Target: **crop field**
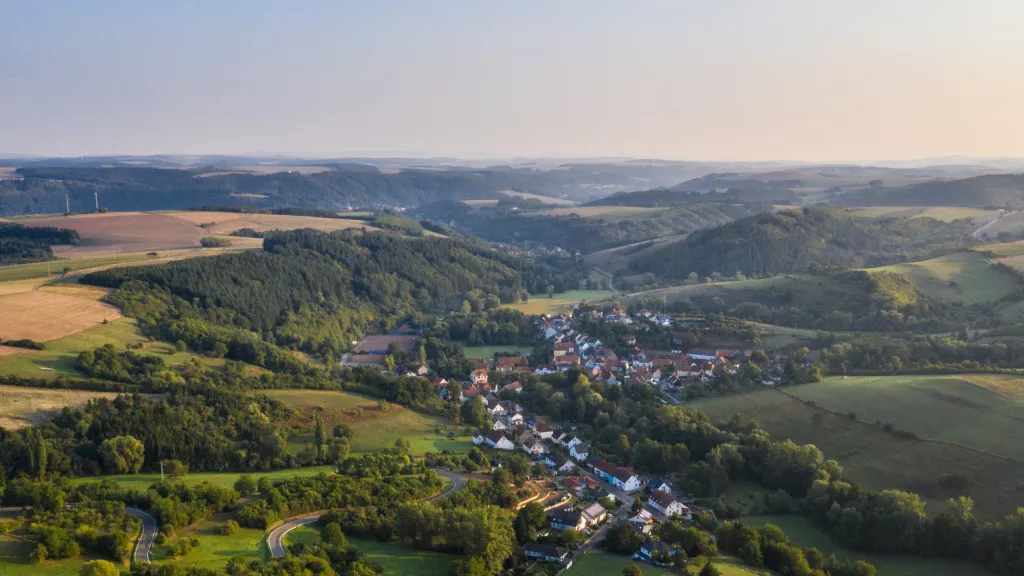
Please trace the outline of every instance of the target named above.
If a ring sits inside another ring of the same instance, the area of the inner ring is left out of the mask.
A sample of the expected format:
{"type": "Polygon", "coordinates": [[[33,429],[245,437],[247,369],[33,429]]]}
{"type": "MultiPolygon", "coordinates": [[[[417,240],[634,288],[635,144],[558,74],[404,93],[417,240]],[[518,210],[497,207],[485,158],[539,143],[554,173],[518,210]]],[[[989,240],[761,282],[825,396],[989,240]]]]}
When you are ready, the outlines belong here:
{"type": "Polygon", "coordinates": [[[969,218],[980,224],[992,221],[999,217],[1000,211],[974,208],[940,206],[932,207],[882,206],[853,207],[848,210],[855,216],[871,218],[885,217],[894,218],[921,218],[926,217],[947,222],[959,219],[969,218]]]}
{"type": "MultiPolygon", "coordinates": [[[[324,218],[305,216],[298,216],[263,214],[230,214],[239,218],[225,218],[228,214],[220,213],[198,212],[199,215],[213,214],[212,219],[200,223],[208,234],[229,234],[234,231],[244,228],[250,228],[258,232],[263,232],[271,230],[290,230],[304,228],[309,228],[329,232],[351,228],[358,228],[375,229],[367,225],[366,221],[334,218],[324,218]]],[[[174,217],[180,217],[181,213],[175,213],[174,217]]]]}
{"type": "MultiPolygon", "coordinates": [[[[408,548],[393,543],[361,538],[349,538],[349,543],[365,554],[367,559],[381,568],[385,576],[448,576],[451,572],[451,564],[460,558],[460,556],[408,548]]],[[[320,525],[314,524],[299,527],[289,532],[284,538],[284,544],[304,543],[308,545],[319,539],[320,525]]]]}
{"type": "Polygon", "coordinates": [[[95,398],[114,399],[118,394],[112,393],[72,390],[33,388],[0,385],[0,428],[11,430],[44,423],[50,420],[64,407],[78,407],[95,398]]]}
{"type": "Polygon", "coordinates": [[[40,291],[31,291],[0,297],[0,314],[3,318],[0,328],[0,339],[30,339],[43,342],[69,335],[121,317],[120,312],[114,307],[93,299],[76,297],[54,292],[40,291]]]}
{"type": "Polygon", "coordinates": [[[462,200],[461,202],[469,206],[476,207],[490,207],[497,206],[500,200],[494,199],[473,199],[471,200],[462,200]]]}
{"type": "Polygon", "coordinates": [[[134,319],[119,318],[106,324],[101,324],[85,330],[47,342],[46,349],[41,351],[21,349],[17,353],[6,355],[0,354],[0,373],[36,378],[53,379],[60,375],[83,376],[74,369],[76,358],[82,351],[95,349],[109,343],[120,349],[126,344],[143,345],[141,352],[160,356],[170,365],[179,364],[190,358],[197,358],[207,366],[216,367],[223,366],[225,360],[195,355],[190,352],[177,352],[172,345],[164,342],[151,342],[141,334],[134,319]]]}
{"type": "Polygon", "coordinates": [[[527,213],[528,215],[549,216],[566,216],[575,215],[587,218],[599,218],[607,220],[617,220],[631,218],[643,218],[665,210],[665,208],[655,207],[611,206],[587,206],[583,207],[568,207],[534,211],[527,213]]]}
{"type": "Polygon", "coordinates": [[[930,298],[953,302],[960,302],[967,305],[995,301],[1016,290],[1016,283],[1012,275],[992,267],[982,254],[972,251],[962,251],[932,259],[869,269],[868,272],[886,272],[899,274],[907,278],[921,293],[930,298]]]}
{"type": "MultiPolygon", "coordinates": [[[[859,421],[826,412],[777,390],[766,390],[751,393],[695,401],[689,405],[707,412],[715,420],[725,420],[737,412],[757,421],[776,438],[788,438],[799,444],[815,444],[827,459],[835,459],[843,466],[846,477],[873,489],[893,488],[918,493],[928,501],[930,511],[940,510],[947,499],[962,494],[938,489],[937,480],[942,474],[965,473],[975,482],[965,493],[975,499],[977,516],[1000,517],[1024,504],[1024,495],[1018,490],[1020,478],[1024,478],[1024,464],[952,444],[899,437],[874,425],[872,417],[855,409],[874,397],[866,392],[856,406],[828,406],[844,414],[854,410],[859,421]]],[[[903,405],[903,417],[891,421],[897,429],[912,429],[912,424],[903,421],[930,418],[933,404],[903,405]]],[[[945,422],[940,415],[934,417],[937,423],[945,422]]],[[[808,387],[828,385],[815,384],[808,387]]]]}
{"type": "Polygon", "coordinates": [[[986,573],[980,565],[961,561],[893,555],[869,554],[852,551],[836,543],[810,520],[805,517],[797,515],[783,515],[781,516],[751,516],[739,518],[746,524],[759,528],[768,523],[774,524],[781,528],[794,544],[806,548],[815,547],[827,557],[831,554],[842,560],[863,560],[874,564],[878,574],[888,576],[973,576],[986,573]]]}
{"type": "MultiPolygon", "coordinates": [[[[461,429],[454,430],[456,437],[449,440],[445,429],[450,426],[441,420],[418,413],[391,402],[384,412],[380,411],[377,400],[345,392],[310,390],[267,390],[266,394],[301,411],[300,423],[312,424],[312,409],[321,407],[324,411],[324,419],[328,429],[339,423],[349,424],[353,431],[351,450],[355,453],[371,452],[393,447],[397,439],[402,438],[410,442],[410,454],[419,455],[429,452],[439,452],[445,449],[467,451],[472,447],[469,437],[464,435],[461,429]]],[[[288,438],[288,450],[296,453],[313,442],[312,433],[288,438]]]]}
{"type": "Polygon", "coordinates": [[[495,346],[463,346],[464,355],[468,358],[487,359],[493,358],[494,354],[507,352],[516,353],[524,355],[532,354],[533,348],[525,346],[499,345],[495,346]]]}
{"type": "Polygon", "coordinates": [[[573,206],[575,202],[565,199],[529,193],[510,190],[506,190],[501,193],[511,197],[516,197],[528,200],[535,200],[549,204],[563,206],[573,206]]]}
{"type": "Polygon", "coordinates": [[[573,305],[578,304],[582,299],[590,302],[607,298],[613,296],[613,292],[606,290],[573,290],[558,294],[554,294],[552,298],[548,298],[547,295],[532,295],[527,303],[506,304],[502,307],[512,308],[529,315],[536,315],[546,313],[558,313],[571,309],[573,305]]]}

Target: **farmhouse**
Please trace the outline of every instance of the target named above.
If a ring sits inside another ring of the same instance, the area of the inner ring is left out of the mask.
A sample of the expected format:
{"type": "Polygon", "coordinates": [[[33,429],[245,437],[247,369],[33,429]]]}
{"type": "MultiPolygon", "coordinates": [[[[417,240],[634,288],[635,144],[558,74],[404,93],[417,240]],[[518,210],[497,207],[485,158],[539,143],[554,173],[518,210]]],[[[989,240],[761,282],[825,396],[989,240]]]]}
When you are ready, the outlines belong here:
{"type": "Polygon", "coordinates": [[[497,430],[493,430],[487,434],[486,439],[487,445],[498,450],[514,450],[514,444],[506,438],[502,431],[497,430]]]}
{"type": "Polygon", "coordinates": [[[689,509],[684,505],[676,500],[671,494],[660,491],[654,491],[648,502],[651,507],[667,516],[673,516],[678,515],[685,516],[689,516],[689,509]]]}

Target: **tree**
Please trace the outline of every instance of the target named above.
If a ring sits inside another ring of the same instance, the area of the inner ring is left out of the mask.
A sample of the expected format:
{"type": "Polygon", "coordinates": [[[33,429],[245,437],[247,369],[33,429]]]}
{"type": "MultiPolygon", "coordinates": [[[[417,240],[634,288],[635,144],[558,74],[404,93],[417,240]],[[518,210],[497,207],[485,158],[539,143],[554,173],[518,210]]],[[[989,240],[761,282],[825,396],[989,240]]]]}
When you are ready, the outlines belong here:
{"type": "Polygon", "coordinates": [[[178,352],[183,352],[187,350],[187,343],[182,340],[178,339],[175,344],[175,347],[178,352]]]}
{"type": "Polygon", "coordinates": [[[425,347],[424,343],[421,341],[417,349],[417,360],[420,365],[424,365],[427,363],[427,359],[425,347]]]}
{"type": "Polygon", "coordinates": [[[179,478],[188,474],[188,466],[179,460],[168,460],[163,463],[163,470],[170,478],[179,478]]]}
{"type": "Polygon", "coordinates": [[[628,564],[622,571],[622,576],[643,576],[643,572],[641,568],[635,564],[628,564]]]}
{"type": "Polygon", "coordinates": [[[533,536],[538,530],[544,526],[546,519],[546,513],[543,506],[536,502],[531,502],[518,511],[516,517],[514,524],[517,540],[521,543],[525,543],[533,540],[533,536]]]}
{"type": "Polygon", "coordinates": [[[327,434],[322,411],[318,410],[314,414],[314,423],[315,427],[314,436],[317,459],[322,461],[325,454],[325,447],[327,439],[327,434]]]}
{"type": "Polygon", "coordinates": [[[698,576],[722,576],[721,572],[718,568],[713,565],[710,559],[708,559],[703,567],[700,571],[698,576]]]}
{"type": "Polygon", "coordinates": [[[474,426],[481,427],[487,422],[487,408],[481,396],[477,395],[468,401],[463,403],[461,407],[461,415],[464,421],[469,424],[474,426]]]}
{"type": "Polygon", "coordinates": [[[394,373],[396,364],[393,356],[389,354],[385,356],[383,361],[385,370],[390,373],[394,373]]]}
{"type": "Polygon", "coordinates": [[[257,488],[260,494],[266,496],[273,488],[273,483],[269,476],[263,476],[259,478],[257,484],[257,488]]]}
{"type": "Polygon", "coordinates": [[[243,496],[250,496],[256,493],[257,489],[257,484],[251,475],[245,474],[239,477],[234,484],[234,489],[243,496]]]}
{"type": "Polygon", "coordinates": [[[79,576],[119,576],[120,572],[118,568],[111,562],[104,560],[93,560],[82,565],[79,571],[79,576]]]}
{"type": "Polygon", "coordinates": [[[321,533],[321,540],[325,543],[331,546],[343,549],[347,547],[348,543],[340,525],[336,522],[332,522],[325,526],[321,533]]]}
{"type": "Polygon", "coordinates": [[[143,443],[131,436],[118,436],[104,441],[100,446],[99,451],[105,467],[108,472],[117,474],[136,473],[140,470],[144,461],[145,449],[143,443]]]}

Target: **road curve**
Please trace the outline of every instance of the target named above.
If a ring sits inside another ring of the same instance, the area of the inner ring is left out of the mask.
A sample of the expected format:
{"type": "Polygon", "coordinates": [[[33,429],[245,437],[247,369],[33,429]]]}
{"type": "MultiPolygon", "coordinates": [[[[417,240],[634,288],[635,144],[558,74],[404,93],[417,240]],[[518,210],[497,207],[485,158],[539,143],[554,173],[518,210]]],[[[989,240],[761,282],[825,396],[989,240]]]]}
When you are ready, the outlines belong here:
{"type": "Polygon", "coordinates": [[[134,551],[132,561],[137,562],[150,563],[150,553],[158,528],[157,520],[149,514],[139,509],[130,507],[126,507],[124,513],[141,521],[142,525],[142,529],[134,551]]]}
{"type": "MultiPolygon", "coordinates": [[[[317,522],[320,516],[317,512],[312,515],[308,515],[291,519],[271,531],[268,535],[268,546],[272,558],[280,558],[288,553],[283,541],[285,535],[296,528],[317,522]]],[[[443,493],[428,499],[428,501],[435,501],[449,496],[462,489],[466,486],[466,481],[455,474],[446,471],[434,469],[438,475],[451,481],[453,486],[443,493]]]]}

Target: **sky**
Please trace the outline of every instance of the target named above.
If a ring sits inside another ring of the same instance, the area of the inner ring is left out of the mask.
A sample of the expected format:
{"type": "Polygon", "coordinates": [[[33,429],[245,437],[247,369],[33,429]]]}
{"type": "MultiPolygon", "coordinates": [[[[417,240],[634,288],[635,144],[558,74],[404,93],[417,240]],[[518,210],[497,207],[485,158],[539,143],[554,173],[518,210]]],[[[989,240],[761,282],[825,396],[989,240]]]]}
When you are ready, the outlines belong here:
{"type": "Polygon", "coordinates": [[[0,153],[67,155],[187,153],[334,155],[636,157],[712,160],[855,161],[943,156],[1024,157],[1024,2],[1017,0],[801,0],[465,1],[419,0],[335,1],[183,0],[147,3],[136,0],[0,0],[0,153]]]}

